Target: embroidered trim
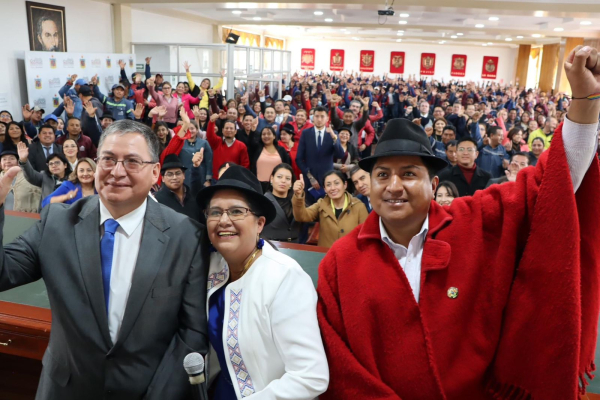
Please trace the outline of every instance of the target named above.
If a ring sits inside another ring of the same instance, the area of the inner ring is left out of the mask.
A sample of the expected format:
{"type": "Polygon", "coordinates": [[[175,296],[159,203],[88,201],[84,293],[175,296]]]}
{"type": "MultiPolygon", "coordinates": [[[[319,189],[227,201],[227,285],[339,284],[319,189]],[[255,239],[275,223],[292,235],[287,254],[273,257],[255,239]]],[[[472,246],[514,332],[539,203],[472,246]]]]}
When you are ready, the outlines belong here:
{"type": "Polygon", "coordinates": [[[228,266],[226,264],[225,266],[221,271],[213,273],[208,277],[207,286],[207,290],[210,290],[215,287],[221,283],[225,281],[227,274],[228,270],[228,266]]]}
{"type": "Polygon", "coordinates": [[[238,337],[239,311],[241,307],[242,294],[243,288],[236,292],[233,288],[230,291],[230,306],[227,330],[227,343],[229,355],[236,377],[240,393],[242,398],[249,396],[255,393],[252,379],[242,358],[238,337]]]}

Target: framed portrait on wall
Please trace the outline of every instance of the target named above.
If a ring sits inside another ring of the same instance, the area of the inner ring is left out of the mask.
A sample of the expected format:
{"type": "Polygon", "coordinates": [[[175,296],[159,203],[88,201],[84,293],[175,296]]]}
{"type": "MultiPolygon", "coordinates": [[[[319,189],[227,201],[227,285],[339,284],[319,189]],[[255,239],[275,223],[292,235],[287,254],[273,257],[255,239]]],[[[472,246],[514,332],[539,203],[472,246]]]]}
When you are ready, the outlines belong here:
{"type": "Polygon", "coordinates": [[[40,51],[63,52],[67,52],[65,13],[65,8],[58,6],[33,2],[26,1],[26,6],[30,48],[31,51],[40,51]]]}

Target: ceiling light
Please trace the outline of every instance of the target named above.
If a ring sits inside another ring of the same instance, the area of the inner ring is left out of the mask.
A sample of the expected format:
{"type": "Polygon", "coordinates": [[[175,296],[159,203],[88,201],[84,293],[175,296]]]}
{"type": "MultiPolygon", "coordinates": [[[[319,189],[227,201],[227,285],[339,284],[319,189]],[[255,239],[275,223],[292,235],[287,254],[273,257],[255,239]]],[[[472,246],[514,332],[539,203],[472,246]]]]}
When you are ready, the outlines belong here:
{"type": "Polygon", "coordinates": [[[452,35],[451,37],[452,39],[456,39],[458,37],[456,35],[452,35]]]}
{"type": "Polygon", "coordinates": [[[352,32],[348,31],[343,32],[346,34],[350,34],[352,32]]]}
{"type": "Polygon", "coordinates": [[[404,32],[406,31],[402,30],[398,30],[397,32],[405,33],[404,32]]]}
{"type": "Polygon", "coordinates": [[[232,13],[236,15],[238,15],[242,14],[242,11],[240,10],[233,10],[232,13]]]}
{"type": "Polygon", "coordinates": [[[539,34],[532,34],[531,36],[535,38],[539,38],[543,35],[539,34]]]}
{"type": "Polygon", "coordinates": [[[314,15],[319,16],[323,15],[323,12],[321,11],[316,11],[315,10],[314,15]]]}
{"type": "Polygon", "coordinates": [[[402,32],[398,32],[397,34],[398,36],[402,36],[405,34],[402,32]]]}
{"type": "Polygon", "coordinates": [[[523,39],[525,37],[522,36],[518,36],[515,38],[519,39],[523,39]]]}
{"type": "Polygon", "coordinates": [[[327,18],[323,21],[328,22],[333,22],[333,19],[331,18],[327,18]]]}
{"type": "Polygon", "coordinates": [[[484,28],[485,25],[481,24],[476,24],[475,27],[478,28],[484,28]]]}
{"type": "Polygon", "coordinates": [[[457,33],[457,36],[463,36],[463,33],[457,33]]]}
{"type": "Polygon", "coordinates": [[[534,16],[537,17],[544,17],[544,12],[542,11],[535,11],[534,16]]]}
{"type": "Polygon", "coordinates": [[[513,40],[512,38],[505,38],[505,41],[509,42],[513,40]]]}
{"type": "Polygon", "coordinates": [[[261,19],[261,17],[253,17],[253,20],[256,21],[260,21],[261,19]]]}
{"type": "Polygon", "coordinates": [[[444,41],[440,41],[439,44],[443,44],[446,42],[444,41]]]}
{"type": "Polygon", "coordinates": [[[553,29],[555,30],[553,31],[560,32],[564,31],[564,28],[561,27],[557,27],[553,29]]]}
{"type": "Polygon", "coordinates": [[[401,13],[399,16],[402,18],[408,18],[409,16],[409,14],[405,13],[401,13]]]}
{"type": "Polygon", "coordinates": [[[488,45],[484,43],[484,44],[481,45],[484,46],[484,47],[488,45]]]}
{"type": "Polygon", "coordinates": [[[347,31],[347,29],[345,28],[341,28],[343,29],[339,29],[343,32],[347,31]]]}
{"type": "Polygon", "coordinates": [[[500,19],[497,17],[489,17],[489,20],[492,21],[497,21],[500,19]]]}
{"type": "Polygon", "coordinates": [[[488,42],[487,45],[493,45],[493,43],[492,42],[488,42]]]}
{"type": "Polygon", "coordinates": [[[353,40],[359,40],[359,38],[357,37],[352,37],[353,40]]]}
{"type": "Polygon", "coordinates": [[[397,39],[396,42],[402,42],[402,39],[397,39]]]}
{"type": "Polygon", "coordinates": [[[582,21],[581,20],[580,25],[590,25],[593,23],[590,21],[582,21]]]}
{"type": "Polygon", "coordinates": [[[400,20],[399,23],[400,24],[405,25],[403,24],[407,24],[407,21],[403,20],[400,20]]]}

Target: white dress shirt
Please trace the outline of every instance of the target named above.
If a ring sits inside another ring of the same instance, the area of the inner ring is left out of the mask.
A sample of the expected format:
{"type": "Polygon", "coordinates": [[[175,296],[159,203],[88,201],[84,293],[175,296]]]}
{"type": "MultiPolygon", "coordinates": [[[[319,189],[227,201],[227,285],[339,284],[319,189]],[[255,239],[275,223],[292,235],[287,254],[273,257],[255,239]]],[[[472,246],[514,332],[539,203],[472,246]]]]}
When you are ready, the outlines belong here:
{"type": "Polygon", "coordinates": [[[319,135],[321,135],[321,146],[324,138],[325,128],[319,129],[316,127],[315,128],[315,138],[317,146],[317,150],[319,147],[319,135]]]}
{"type": "MultiPolygon", "coordinates": [[[[108,321],[110,334],[113,344],[116,343],[118,335],[122,322],[127,302],[131,287],[133,276],[140,247],[143,229],[143,222],[147,205],[147,199],[143,204],[136,209],[116,220],[120,224],[115,234],[114,247],[110,283],[110,289],[108,313],[108,321]]],[[[110,213],[100,199],[100,222],[102,229],[101,231],[104,235],[104,222],[108,219],[113,219],[110,213]]]]}
{"type": "MultiPolygon", "coordinates": [[[[575,192],[579,188],[588,169],[596,154],[598,143],[598,124],[577,124],[565,118],[563,128],[563,139],[566,155],[575,192]]],[[[419,233],[410,240],[408,248],[392,241],[387,232],[380,217],[380,232],[383,242],[387,244],[394,253],[405,273],[417,302],[419,301],[421,274],[421,263],[423,252],[423,247],[428,231],[428,218],[427,216],[419,233]]]]}

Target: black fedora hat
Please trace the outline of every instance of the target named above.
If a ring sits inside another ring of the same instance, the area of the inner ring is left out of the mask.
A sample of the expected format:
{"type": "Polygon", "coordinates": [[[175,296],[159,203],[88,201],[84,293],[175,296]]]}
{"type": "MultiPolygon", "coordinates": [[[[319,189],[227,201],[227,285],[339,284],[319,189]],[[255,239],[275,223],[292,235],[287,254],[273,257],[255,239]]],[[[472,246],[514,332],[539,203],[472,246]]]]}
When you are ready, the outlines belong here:
{"type": "Polygon", "coordinates": [[[423,129],[418,125],[406,119],[393,119],[388,122],[372,156],[363,159],[359,162],[359,166],[364,170],[370,173],[376,161],[379,157],[400,156],[420,156],[426,164],[438,171],[449,165],[444,159],[434,156],[429,139],[423,129]]]}
{"type": "Polygon", "coordinates": [[[161,174],[164,174],[164,172],[170,169],[177,168],[183,170],[183,171],[187,170],[187,169],[181,162],[179,157],[175,154],[171,154],[166,156],[164,160],[163,165],[160,170],[161,174]]]}
{"type": "Polygon", "coordinates": [[[210,200],[217,191],[225,189],[232,189],[243,193],[247,198],[258,206],[261,210],[253,210],[266,218],[266,224],[269,224],[276,217],[276,210],[274,205],[268,198],[263,195],[262,187],[256,176],[250,170],[237,165],[229,167],[221,176],[215,185],[203,188],[197,195],[197,202],[203,210],[206,207],[210,200]]]}

